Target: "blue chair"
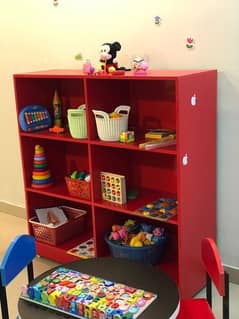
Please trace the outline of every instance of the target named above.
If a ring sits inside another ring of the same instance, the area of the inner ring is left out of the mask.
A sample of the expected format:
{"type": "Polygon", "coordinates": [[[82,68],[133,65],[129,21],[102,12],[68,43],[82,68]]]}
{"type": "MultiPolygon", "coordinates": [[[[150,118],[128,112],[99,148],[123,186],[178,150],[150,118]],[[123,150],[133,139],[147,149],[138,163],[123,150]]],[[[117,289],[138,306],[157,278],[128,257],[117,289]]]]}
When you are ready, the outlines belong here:
{"type": "Polygon", "coordinates": [[[36,256],[36,245],[34,237],[24,234],[15,237],[10,244],[5,253],[3,257],[2,261],[0,265],[0,295],[1,307],[2,319],[9,319],[8,303],[7,299],[6,288],[9,283],[27,266],[28,282],[34,280],[33,265],[32,261],[36,256]]]}

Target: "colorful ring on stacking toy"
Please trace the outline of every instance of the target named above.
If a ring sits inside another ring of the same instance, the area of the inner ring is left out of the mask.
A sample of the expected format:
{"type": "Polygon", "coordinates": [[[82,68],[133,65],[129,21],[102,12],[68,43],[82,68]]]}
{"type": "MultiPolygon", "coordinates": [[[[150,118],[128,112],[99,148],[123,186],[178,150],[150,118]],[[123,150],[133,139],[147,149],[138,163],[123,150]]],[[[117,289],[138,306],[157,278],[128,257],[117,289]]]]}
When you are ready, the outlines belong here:
{"type": "Polygon", "coordinates": [[[32,184],[37,185],[47,184],[52,183],[53,179],[52,181],[52,178],[47,178],[49,179],[41,180],[34,180],[36,179],[32,180],[32,184]]]}
{"type": "Polygon", "coordinates": [[[50,171],[48,170],[33,170],[33,174],[31,175],[36,176],[46,176],[50,175],[50,171]]]}
{"type": "Polygon", "coordinates": [[[41,176],[39,176],[35,174],[34,175],[33,173],[32,178],[34,178],[34,180],[39,181],[45,181],[50,178],[50,174],[45,174],[41,176]]]}
{"type": "Polygon", "coordinates": [[[51,183],[39,185],[37,184],[32,184],[32,187],[37,189],[41,189],[46,188],[52,185],[53,183],[52,181],[51,183]]]}
{"type": "Polygon", "coordinates": [[[34,168],[47,168],[48,164],[47,166],[47,163],[43,164],[34,164],[34,168]]]}
{"type": "Polygon", "coordinates": [[[34,160],[33,162],[34,166],[36,164],[47,164],[47,161],[45,160],[34,160]]]}

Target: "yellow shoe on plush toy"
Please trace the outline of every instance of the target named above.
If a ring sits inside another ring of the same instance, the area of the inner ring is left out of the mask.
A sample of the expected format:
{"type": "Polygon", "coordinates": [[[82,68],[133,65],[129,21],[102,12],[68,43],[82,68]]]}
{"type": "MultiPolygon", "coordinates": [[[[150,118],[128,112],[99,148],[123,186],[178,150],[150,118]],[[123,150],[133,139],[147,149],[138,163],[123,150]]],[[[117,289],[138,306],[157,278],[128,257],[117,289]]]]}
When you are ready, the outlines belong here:
{"type": "Polygon", "coordinates": [[[116,68],[114,66],[110,66],[108,69],[108,73],[112,73],[116,71],[116,68]]]}

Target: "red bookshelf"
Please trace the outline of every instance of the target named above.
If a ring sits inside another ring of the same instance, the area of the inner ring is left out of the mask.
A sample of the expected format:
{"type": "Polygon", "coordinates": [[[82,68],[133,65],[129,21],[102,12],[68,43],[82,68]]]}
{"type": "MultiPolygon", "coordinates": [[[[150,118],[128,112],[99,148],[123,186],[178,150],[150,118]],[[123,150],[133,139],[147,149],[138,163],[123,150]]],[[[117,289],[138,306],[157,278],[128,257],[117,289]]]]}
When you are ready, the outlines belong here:
{"type": "MultiPolygon", "coordinates": [[[[123,76],[105,75],[85,75],[79,70],[50,70],[14,75],[17,117],[24,106],[36,104],[45,106],[53,116],[52,99],[56,88],[62,101],[63,119],[66,125],[67,110],[85,103],[88,139],[73,139],[68,132],[58,135],[51,133],[47,130],[32,132],[23,132],[19,125],[19,136],[21,152],[26,204],[26,221],[35,215],[35,208],[64,205],[87,210],[87,226],[84,233],[58,246],[53,246],[37,241],[38,254],[61,263],[76,260],[74,256],[67,254],[67,250],[93,236],[95,242],[96,256],[103,256],[110,253],[103,237],[112,224],[119,223],[131,218],[165,226],[169,235],[166,253],[158,266],[174,278],[179,287],[182,297],[191,297],[204,286],[204,276],[200,260],[200,241],[205,236],[216,237],[216,112],[217,74],[216,70],[158,71],[150,71],[145,75],[138,76],[128,71],[123,76]],[[107,142],[99,140],[94,116],[92,109],[96,109],[111,113],[117,105],[130,105],[129,130],[135,131],[136,143],[126,144],[115,142],[107,142]],[[123,205],[117,205],[101,200],[100,171],[106,171],[126,176],[126,189],[133,188],[138,190],[139,196],[123,205]],[[178,200],[178,211],[177,216],[167,221],[162,221],[135,214],[136,209],[163,196],[171,196],[178,200]],[[36,143],[44,147],[54,182],[51,187],[39,190],[31,187],[33,155],[36,143]],[[176,129],[177,145],[149,150],[141,150],[138,146],[147,130],[161,127],[176,129]],[[91,179],[91,199],[87,200],[69,195],[64,179],[74,169],[90,171],[91,179]]],[[[32,224],[28,222],[29,233],[33,234],[32,224]]]]}

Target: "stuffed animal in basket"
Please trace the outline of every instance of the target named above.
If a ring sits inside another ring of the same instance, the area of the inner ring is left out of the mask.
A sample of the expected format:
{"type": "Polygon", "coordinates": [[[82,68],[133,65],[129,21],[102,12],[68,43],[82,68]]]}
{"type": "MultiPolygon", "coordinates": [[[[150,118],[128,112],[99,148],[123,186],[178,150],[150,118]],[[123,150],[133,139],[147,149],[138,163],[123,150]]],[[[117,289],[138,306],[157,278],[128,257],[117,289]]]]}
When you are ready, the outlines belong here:
{"type": "Polygon", "coordinates": [[[121,44],[118,42],[116,41],[112,43],[103,43],[100,48],[100,62],[99,71],[104,71],[108,73],[117,70],[118,66],[117,59],[116,60],[117,52],[118,50],[119,52],[121,48],[121,44]]]}

